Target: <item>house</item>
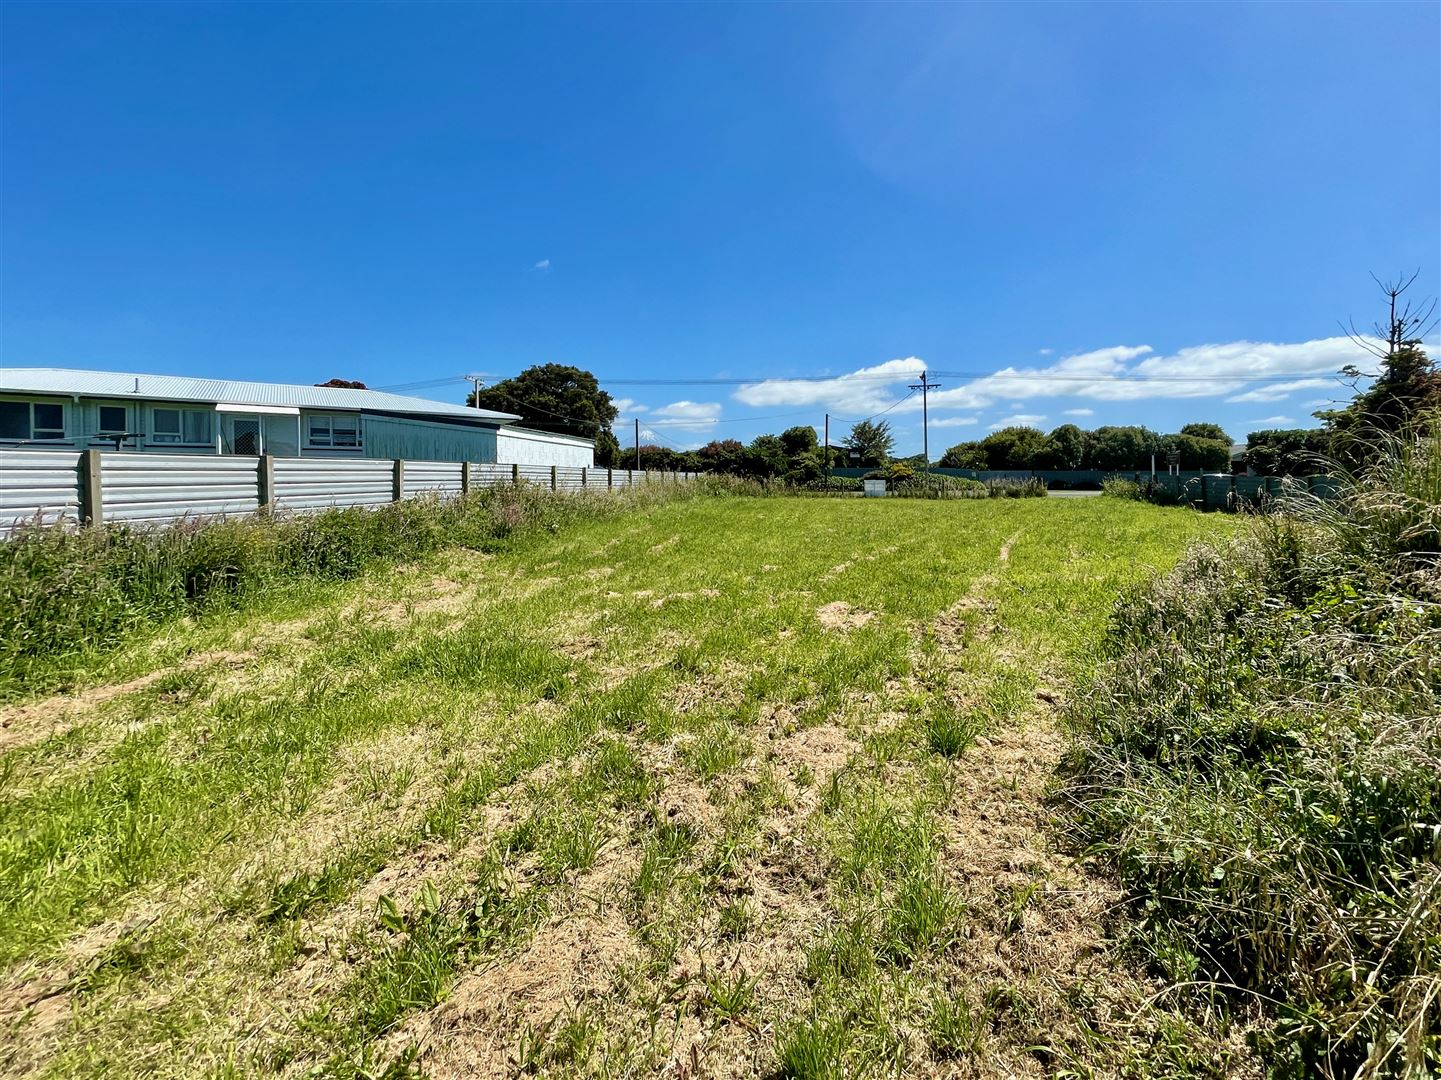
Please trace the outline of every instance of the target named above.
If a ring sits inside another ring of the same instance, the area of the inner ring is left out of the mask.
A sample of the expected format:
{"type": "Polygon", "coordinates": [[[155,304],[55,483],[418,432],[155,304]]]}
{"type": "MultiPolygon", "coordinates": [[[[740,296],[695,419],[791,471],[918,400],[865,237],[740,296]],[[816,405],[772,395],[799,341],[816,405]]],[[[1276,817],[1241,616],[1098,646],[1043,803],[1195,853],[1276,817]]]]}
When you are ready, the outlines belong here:
{"type": "Polygon", "coordinates": [[[295,457],[345,459],[370,458],[593,467],[594,441],[517,427],[517,415],[371,390],[56,368],[0,368],[0,448],[77,449],[105,448],[143,453],[295,457]]]}

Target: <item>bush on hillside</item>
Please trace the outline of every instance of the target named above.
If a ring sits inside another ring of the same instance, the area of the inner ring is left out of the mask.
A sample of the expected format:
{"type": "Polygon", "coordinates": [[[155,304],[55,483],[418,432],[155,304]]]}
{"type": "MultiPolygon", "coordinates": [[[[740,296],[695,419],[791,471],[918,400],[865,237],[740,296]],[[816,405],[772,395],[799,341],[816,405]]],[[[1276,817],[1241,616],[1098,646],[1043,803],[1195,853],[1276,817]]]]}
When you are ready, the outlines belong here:
{"type": "Polygon", "coordinates": [[[1271,1002],[1271,1026],[1259,1040],[1276,1076],[1423,1076],[1441,1066],[1441,577],[1441,427],[1434,423],[1415,441],[1391,439],[1375,464],[1326,501],[1297,492],[1276,515],[1254,518],[1238,541],[1195,550],[1170,574],[1125,596],[1117,605],[1108,639],[1109,660],[1067,709],[1076,735],[1061,793],[1078,844],[1108,862],[1131,891],[1144,948],[1158,972],[1209,1001],[1271,1002]]]}

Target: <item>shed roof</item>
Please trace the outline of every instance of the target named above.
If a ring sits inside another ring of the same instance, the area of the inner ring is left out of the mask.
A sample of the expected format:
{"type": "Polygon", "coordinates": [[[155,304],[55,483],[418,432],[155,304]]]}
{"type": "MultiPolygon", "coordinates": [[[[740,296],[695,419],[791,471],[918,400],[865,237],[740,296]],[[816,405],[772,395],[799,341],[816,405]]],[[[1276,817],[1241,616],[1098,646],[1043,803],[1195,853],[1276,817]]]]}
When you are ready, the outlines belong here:
{"type": "Polygon", "coordinates": [[[298,407],[347,411],[378,411],[450,417],[506,424],[519,419],[519,415],[472,408],[464,405],[369,390],[147,374],[55,368],[27,368],[5,367],[0,368],[0,392],[73,395],[115,398],[136,398],[215,404],[298,407]]]}

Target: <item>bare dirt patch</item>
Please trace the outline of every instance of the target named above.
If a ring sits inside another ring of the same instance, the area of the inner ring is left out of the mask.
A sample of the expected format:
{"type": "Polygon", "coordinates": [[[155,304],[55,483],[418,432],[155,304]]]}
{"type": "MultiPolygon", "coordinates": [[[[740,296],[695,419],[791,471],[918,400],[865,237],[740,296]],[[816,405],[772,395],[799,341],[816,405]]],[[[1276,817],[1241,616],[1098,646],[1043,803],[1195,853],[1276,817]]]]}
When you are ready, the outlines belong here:
{"type": "Polygon", "coordinates": [[[815,615],[824,629],[845,632],[865,625],[876,617],[876,613],[855,607],[844,601],[835,601],[817,608],[815,615]]]}

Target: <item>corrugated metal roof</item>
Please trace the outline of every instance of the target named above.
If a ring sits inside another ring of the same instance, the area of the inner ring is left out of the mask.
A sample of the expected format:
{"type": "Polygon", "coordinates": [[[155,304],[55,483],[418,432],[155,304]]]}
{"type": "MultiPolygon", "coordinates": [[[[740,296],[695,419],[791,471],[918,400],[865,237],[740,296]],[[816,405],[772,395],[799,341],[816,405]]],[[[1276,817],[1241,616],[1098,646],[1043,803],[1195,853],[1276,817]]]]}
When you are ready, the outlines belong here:
{"type": "Polygon", "coordinates": [[[477,409],[462,405],[368,390],[130,373],[53,368],[28,368],[0,367],[0,391],[200,402],[212,404],[271,405],[350,411],[378,410],[419,415],[446,416],[506,424],[518,419],[518,415],[477,409]]]}

